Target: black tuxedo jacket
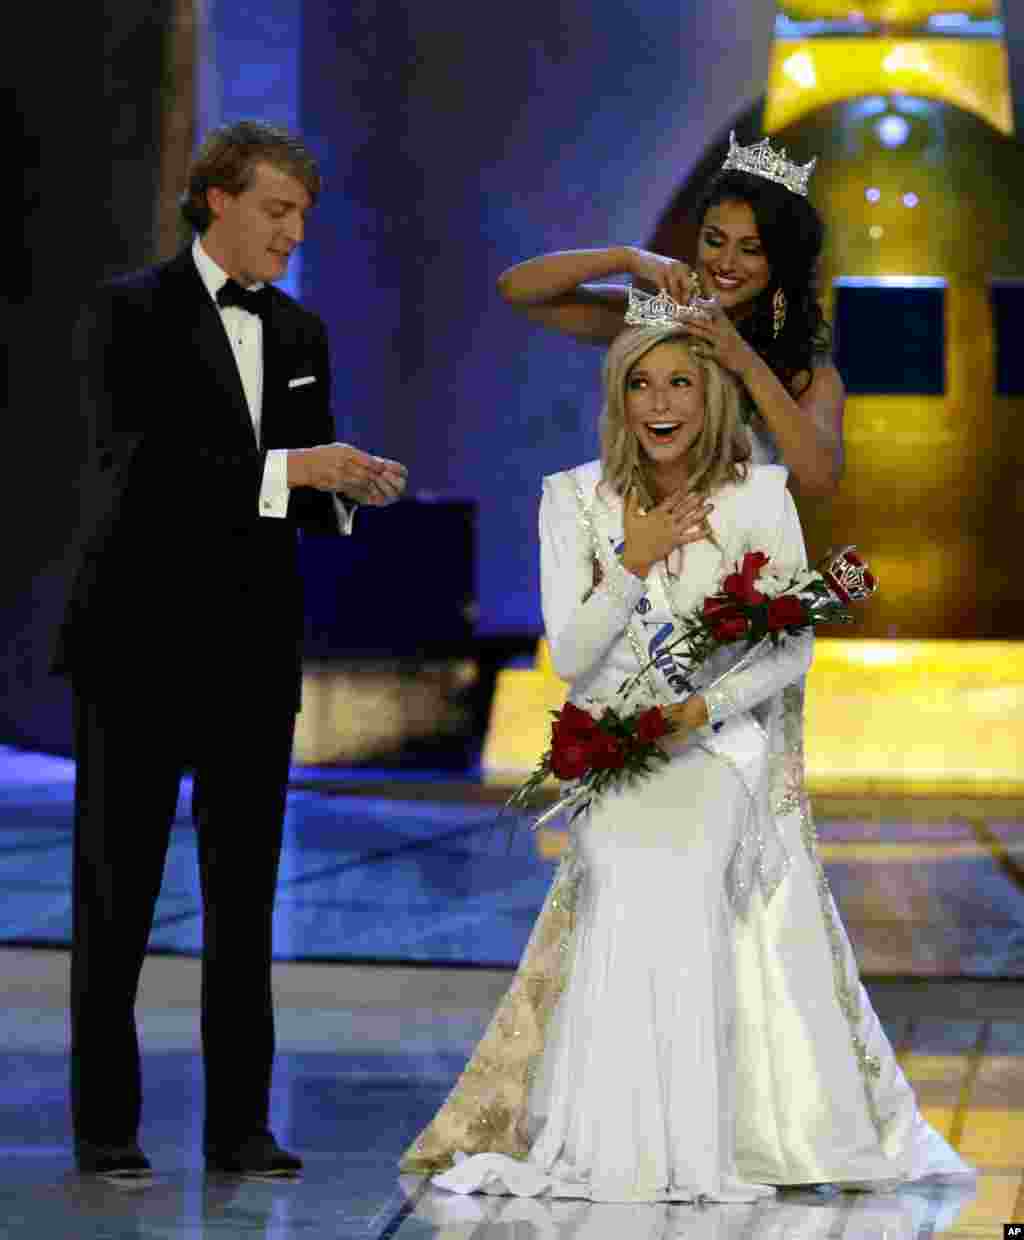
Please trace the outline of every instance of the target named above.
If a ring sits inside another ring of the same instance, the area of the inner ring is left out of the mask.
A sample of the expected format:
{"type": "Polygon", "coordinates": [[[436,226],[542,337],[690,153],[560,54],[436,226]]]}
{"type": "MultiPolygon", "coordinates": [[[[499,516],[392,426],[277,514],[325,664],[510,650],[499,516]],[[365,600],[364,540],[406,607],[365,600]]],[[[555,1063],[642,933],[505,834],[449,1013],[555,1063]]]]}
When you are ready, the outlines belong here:
{"type": "Polygon", "coordinates": [[[273,287],[263,325],[262,443],[258,446],[236,364],[220,317],[188,250],[166,263],[100,287],[80,320],[76,351],[81,380],[81,413],[88,427],[88,451],[80,485],[81,515],[68,602],[58,638],[53,670],[69,674],[78,688],[103,692],[144,679],[196,700],[242,685],[259,688],[261,700],[298,705],[302,596],[296,565],[296,529],[339,532],[331,496],[311,490],[292,490],[287,519],[260,517],[258,507],[266,449],[308,447],[335,440],[329,405],[330,376],[326,334],[321,320],[273,287]],[[292,388],[288,381],[309,376],[315,380],[292,388]]]}

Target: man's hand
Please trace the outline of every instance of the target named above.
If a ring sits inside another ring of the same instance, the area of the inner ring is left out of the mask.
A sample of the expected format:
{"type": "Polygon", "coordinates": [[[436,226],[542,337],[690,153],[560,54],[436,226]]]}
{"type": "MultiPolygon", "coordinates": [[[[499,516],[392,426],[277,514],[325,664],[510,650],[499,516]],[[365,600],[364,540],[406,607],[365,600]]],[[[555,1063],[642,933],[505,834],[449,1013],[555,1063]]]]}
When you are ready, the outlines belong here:
{"type": "Polygon", "coordinates": [[[386,506],[400,498],[407,486],[407,469],[398,462],[366,453],[348,444],[336,442],[305,449],[288,450],[288,487],[307,487],[330,492],[338,492],[361,504],[375,506],[386,506]]]}

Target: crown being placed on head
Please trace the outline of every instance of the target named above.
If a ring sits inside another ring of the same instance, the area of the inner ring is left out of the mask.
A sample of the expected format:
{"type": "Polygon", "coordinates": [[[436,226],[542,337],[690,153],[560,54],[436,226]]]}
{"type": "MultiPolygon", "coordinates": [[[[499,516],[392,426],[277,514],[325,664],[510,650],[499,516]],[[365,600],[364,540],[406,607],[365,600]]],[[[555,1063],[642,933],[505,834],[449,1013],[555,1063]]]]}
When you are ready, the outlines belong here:
{"type": "Polygon", "coordinates": [[[689,321],[710,322],[713,301],[696,298],[685,304],[678,302],[665,292],[649,295],[631,287],[629,291],[628,305],[624,320],[627,325],[651,327],[686,327],[689,321]]]}
{"type": "Polygon", "coordinates": [[[767,137],[746,148],[736,142],[735,132],[731,130],[729,151],[722,170],[737,170],[775,181],[796,194],[806,197],[809,179],[817,163],[817,156],[804,165],[797,164],[787,159],[785,148],[775,152],[767,137]]]}

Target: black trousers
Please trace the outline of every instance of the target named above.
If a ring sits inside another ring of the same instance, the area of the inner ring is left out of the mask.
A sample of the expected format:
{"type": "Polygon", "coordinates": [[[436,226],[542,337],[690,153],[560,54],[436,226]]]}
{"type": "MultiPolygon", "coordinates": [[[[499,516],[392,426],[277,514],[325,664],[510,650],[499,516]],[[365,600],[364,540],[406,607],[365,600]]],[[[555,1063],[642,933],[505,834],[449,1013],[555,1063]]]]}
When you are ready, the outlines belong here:
{"type": "MultiPolygon", "coordinates": [[[[275,1038],[270,981],[272,916],[281,847],[286,789],[295,722],[293,702],[280,697],[271,710],[251,683],[237,693],[223,692],[186,710],[173,704],[175,689],[74,693],[74,734],[77,764],[75,796],[71,984],[71,1101],[75,1144],[126,1145],[137,1140],[143,1087],[133,1005],[162,878],[182,773],[189,767],[195,770],[196,822],[203,917],[201,1027],[205,1074],[205,1145],[231,1146],[267,1126],[275,1038]]],[[[250,679],[259,682],[259,667],[253,666],[250,679]]]]}

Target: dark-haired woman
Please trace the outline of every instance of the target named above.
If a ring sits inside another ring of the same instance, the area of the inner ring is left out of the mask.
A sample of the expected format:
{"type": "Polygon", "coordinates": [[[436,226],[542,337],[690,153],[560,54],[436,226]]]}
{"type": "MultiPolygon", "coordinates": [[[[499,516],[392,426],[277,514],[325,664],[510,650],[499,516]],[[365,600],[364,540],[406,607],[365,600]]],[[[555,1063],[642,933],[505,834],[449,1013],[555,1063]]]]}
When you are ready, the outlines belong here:
{"type": "Polygon", "coordinates": [[[755,461],[784,463],[802,495],[827,496],[835,492],[843,470],[842,415],[846,391],[828,353],[830,335],[817,298],[816,268],[824,236],[819,215],[806,199],[770,179],[730,169],[713,178],[698,206],[698,247],[693,271],[687,264],[631,246],[552,253],[525,261],[505,271],[498,281],[501,296],[532,319],[584,341],[607,345],[623,328],[627,289],[593,282],[622,273],[685,302],[691,299],[695,274],[706,294],[719,302],[709,325],[693,327],[719,362],[739,378],[747,397],[755,461]]]}

